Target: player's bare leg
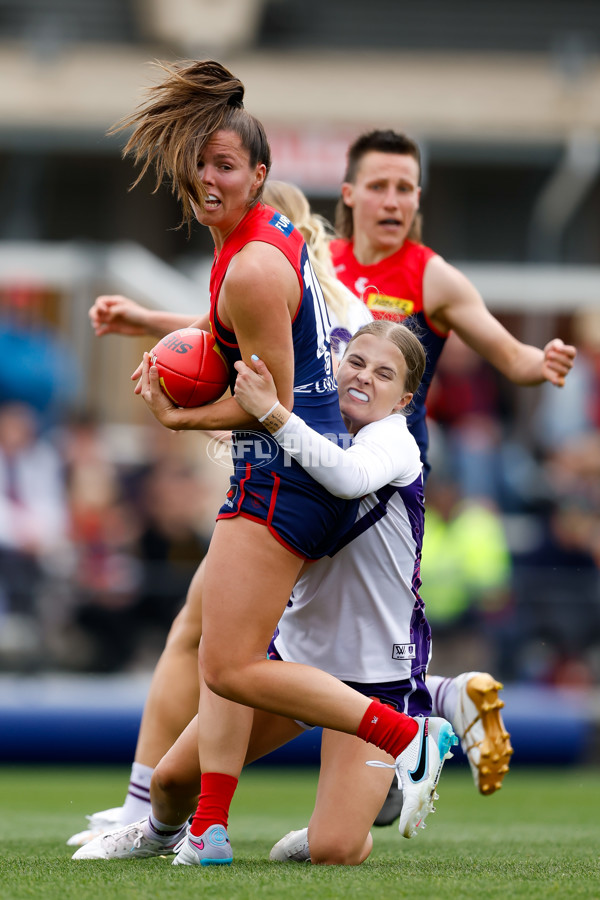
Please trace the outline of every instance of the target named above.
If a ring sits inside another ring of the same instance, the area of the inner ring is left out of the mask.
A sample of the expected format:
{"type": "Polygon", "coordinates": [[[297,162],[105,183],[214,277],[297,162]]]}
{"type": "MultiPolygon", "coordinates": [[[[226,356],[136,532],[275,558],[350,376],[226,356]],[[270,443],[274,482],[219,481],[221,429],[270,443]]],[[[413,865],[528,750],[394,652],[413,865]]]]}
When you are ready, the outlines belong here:
{"type": "Polygon", "coordinates": [[[172,624],[165,647],[154,671],[145,704],[134,759],[144,765],[154,768],[197,712],[199,695],[198,680],[198,651],[202,630],[201,598],[204,564],[202,563],[190,583],[185,605],[172,624]]]}
{"type": "Polygon", "coordinates": [[[190,721],[197,713],[199,696],[198,677],[198,649],[202,629],[201,606],[203,573],[204,567],[202,563],[191,581],[184,606],[173,622],[163,651],[154,671],[145,703],[128,790],[123,806],[101,811],[88,816],[88,828],[69,837],[67,845],[80,846],[96,837],[119,826],[136,822],[150,813],[150,785],[154,769],[163,756],[175,742],[190,721]]]}
{"type": "Polygon", "coordinates": [[[315,864],[344,865],[360,865],[369,855],[374,844],[370,829],[388,791],[394,773],[389,769],[374,769],[367,766],[367,762],[376,759],[393,764],[394,759],[384,752],[374,748],[353,736],[325,729],[323,733],[321,755],[321,766],[315,806],[308,828],[308,843],[311,861],[315,864]]]}

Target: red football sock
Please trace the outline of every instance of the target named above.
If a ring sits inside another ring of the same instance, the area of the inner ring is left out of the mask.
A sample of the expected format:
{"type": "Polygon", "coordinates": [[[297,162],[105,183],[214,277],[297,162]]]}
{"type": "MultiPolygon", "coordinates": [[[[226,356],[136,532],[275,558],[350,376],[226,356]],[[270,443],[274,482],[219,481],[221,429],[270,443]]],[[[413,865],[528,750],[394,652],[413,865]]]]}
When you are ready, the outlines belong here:
{"type": "Polygon", "coordinates": [[[228,774],[216,773],[202,773],[201,780],[201,791],[196,812],[194,815],[190,829],[190,834],[199,838],[210,825],[219,824],[227,829],[229,809],[234,793],[238,783],[238,779],[228,774]]]}
{"type": "Polygon", "coordinates": [[[407,747],[418,731],[418,725],[414,719],[374,699],[367,710],[358,728],[357,735],[365,741],[372,743],[387,752],[395,758],[407,747]]]}

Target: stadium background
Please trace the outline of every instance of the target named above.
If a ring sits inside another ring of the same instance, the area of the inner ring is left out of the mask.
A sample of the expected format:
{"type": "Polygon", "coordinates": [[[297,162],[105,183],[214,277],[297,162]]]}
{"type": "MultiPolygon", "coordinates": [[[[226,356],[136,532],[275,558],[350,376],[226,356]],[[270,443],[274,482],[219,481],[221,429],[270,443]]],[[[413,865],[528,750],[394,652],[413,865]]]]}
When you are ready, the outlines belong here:
{"type": "MultiPolygon", "coordinates": [[[[318,210],[332,220],[348,142],[370,127],[391,127],[416,137],[424,151],[424,240],[470,276],[495,314],[520,338],[541,346],[555,334],[577,344],[580,356],[565,389],[514,389],[459,344],[448,346],[430,405],[434,473],[428,495],[430,548],[424,562],[425,590],[436,639],[432,671],[451,675],[469,668],[489,669],[506,682],[507,722],[515,743],[515,766],[522,762],[597,763],[600,667],[600,8],[594,0],[507,0],[501,5],[423,0],[417,4],[382,0],[218,0],[0,0],[0,454],[18,432],[35,491],[15,498],[8,477],[0,510],[0,760],[129,762],[150,673],[195,565],[205,549],[228,471],[200,435],[166,435],[133,398],[128,377],[149,342],[116,338],[94,339],[86,314],[97,293],[124,293],[150,305],[194,312],[206,309],[210,241],[199,227],[182,233],[175,201],[166,189],[152,196],[150,179],[129,194],[134,170],[120,159],[121,139],[105,137],[109,126],[132,109],[155,76],[149,60],[212,56],[230,66],[245,82],[247,106],[265,123],[274,149],[273,176],[299,183],[318,210]]],[[[315,761],[317,741],[313,734],[278,759],[290,762],[315,761]]]]}

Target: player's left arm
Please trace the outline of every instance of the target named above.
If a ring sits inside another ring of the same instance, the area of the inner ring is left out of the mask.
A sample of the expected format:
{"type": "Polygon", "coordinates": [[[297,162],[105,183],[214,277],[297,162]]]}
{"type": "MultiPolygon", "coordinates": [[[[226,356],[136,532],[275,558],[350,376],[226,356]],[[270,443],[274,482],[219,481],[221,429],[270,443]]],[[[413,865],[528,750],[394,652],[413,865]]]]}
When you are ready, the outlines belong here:
{"type": "Polygon", "coordinates": [[[576,349],[557,338],[550,341],[541,349],[521,342],[507,331],[486,307],[480,294],[465,275],[439,257],[433,257],[426,267],[423,285],[425,311],[432,324],[444,333],[453,330],[461,339],[514,383],[522,385],[535,385],[548,381],[557,386],[563,386],[575,358],[576,349]]]}
{"type": "Polygon", "coordinates": [[[294,269],[278,249],[268,244],[256,242],[246,246],[233,261],[228,272],[225,295],[220,310],[228,318],[235,333],[243,361],[249,365],[253,354],[262,359],[272,376],[278,397],[287,409],[292,409],[294,402],[294,351],[292,333],[292,320],[300,300],[300,285],[294,269]]]}
{"type": "MultiPolygon", "coordinates": [[[[253,352],[265,359],[273,376],[278,392],[288,409],[293,408],[294,356],[291,319],[300,299],[300,286],[293,269],[280,251],[270,245],[256,242],[244,247],[231,263],[223,283],[219,300],[219,314],[225,325],[233,329],[244,360],[249,362],[253,352]]],[[[149,357],[145,353],[140,382],[135,392],[140,393],[153,414],[164,426],[174,430],[200,430],[221,431],[235,428],[256,427],[256,419],[242,409],[235,398],[231,396],[206,406],[181,409],[173,405],[160,388],[158,370],[150,365],[149,357]]]]}

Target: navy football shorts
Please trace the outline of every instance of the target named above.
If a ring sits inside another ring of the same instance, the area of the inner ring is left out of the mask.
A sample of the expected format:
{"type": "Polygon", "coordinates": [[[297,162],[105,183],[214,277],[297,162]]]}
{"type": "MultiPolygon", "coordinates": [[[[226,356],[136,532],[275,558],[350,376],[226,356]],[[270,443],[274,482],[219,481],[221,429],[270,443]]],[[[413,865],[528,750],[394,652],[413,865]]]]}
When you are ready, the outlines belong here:
{"type": "Polygon", "coordinates": [[[285,453],[274,439],[266,432],[237,432],[233,436],[232,452],[234,467],[225,501],[218,513],[217,519],[231,518],[239,515],[267,526],[272,535],[291,552],[304,559],[318,559],[334,548],[343,535],[353,524],[357,514],[359,501],[336,498],[320,485],[294,460],[285,453]]]}

